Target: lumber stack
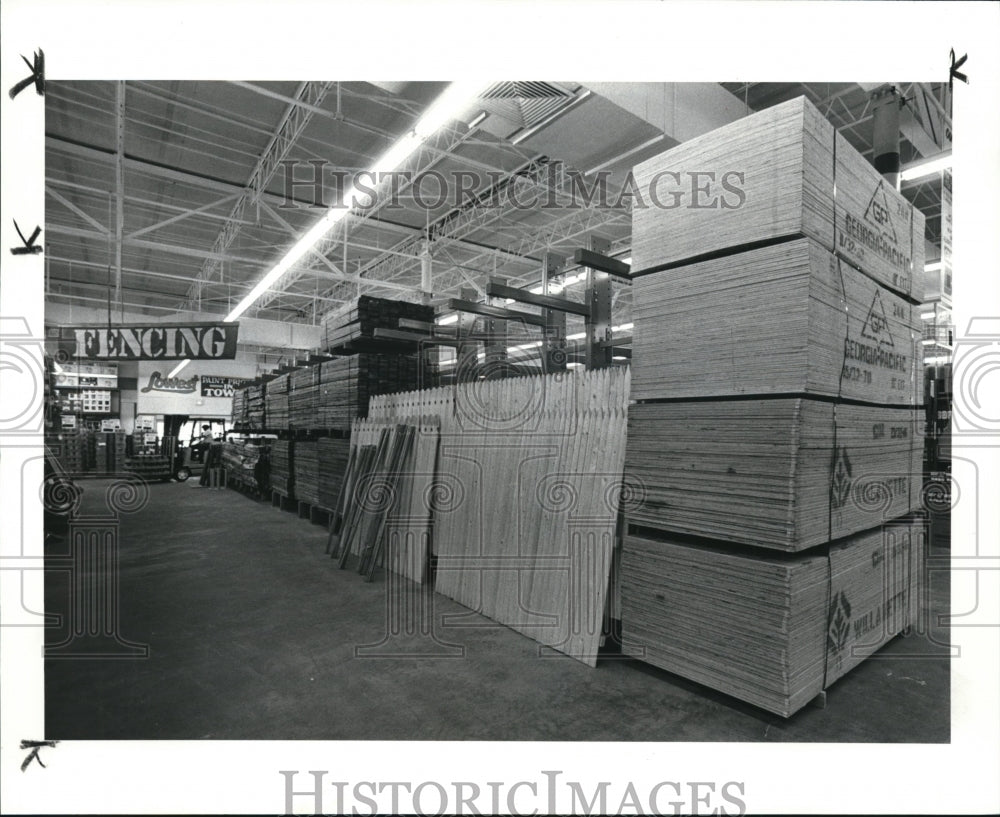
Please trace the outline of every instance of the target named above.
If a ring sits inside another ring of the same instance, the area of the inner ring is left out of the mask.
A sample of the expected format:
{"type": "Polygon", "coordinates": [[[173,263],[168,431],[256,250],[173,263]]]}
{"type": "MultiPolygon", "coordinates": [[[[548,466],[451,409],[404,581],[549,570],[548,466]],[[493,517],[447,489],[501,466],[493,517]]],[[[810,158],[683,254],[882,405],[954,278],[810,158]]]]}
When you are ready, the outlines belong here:
{"type": "Polygon", "coordinates": [[[623,650],[646,661],[788,718],[824,689],[917,620],[920,579],[926,541],[922,523],[904,519],[897,524],[856,535],[825,548],[789,557],[748,548],[736,549],[669,536],[626,535],[622,559],[623,650]]]}
{"type": "Polygon", "coordinates": [[[317,445],[319,492],[317,504],[322,508],[328,510],[333,510],[337,505],[349,457],[350,447],[350,440],[345,438],[337,438],[327,437],[318,439],[317,445]]]}
{"type": "MultiPolygon", "coordinates": [[[[645,660],[787,717],[861,659],[833,663],[837,652],[826,634],[826,622],[839,615],[848,631],[863,627],[864,609],[890,609],[899,592],[914,600],[920,591],[919,548],[907,546],[905,583],[885,549],[885,536],[920,505],[923,426],[917,406],[921,392],[918,298],[912,271],[923,267],[923,218],[844,142],[809,102],[801,98],[732,123],[641,164],[635,174],[639,185],[684,181],[697,168],[697,185],[720,183],[715,205],[633,208],[633,266],[636,270],[633,357],[633,404],[629,409],[626,479],[631,497],[621,576],[623,641],[645,660]],[[858,575],[866,558],[888,578],[884,585],[870,577],[846,590],[838,575],[858,575]]],[[[895,624],[872,650],[900,630],[895,624]]]]}
{"type": "Polygon", "coordinates": [[[293,464],[295,451],[294,450],[295,442],[288,440],[274,440],[271,445],[269,476],[270,487],[282,495],[291,499],[295,498],[293,464]]]}
{"type": "Polygon", "coordinates": [[[266,427],[265,422],[265,383],[253,383],[245,388],[244,392],[245,396],[246,423],[252,429],[262,429],[266,427]]]}
{"type": "Polygon", "coordinates": [[[375,328],[398,329],[398,319],[404,318],[430,322],[434,321],[434,310],[432,306],[362,295],[347,313],[329,317],[324,323],[324,343],[326,348],[335,351],[370,351],[382,346],[396,346],[400,345],[381,343],[373,337],[375,328]]]}
{"type": "Polygon", "coordinates": [[[319,494],[320,490],[319,475],[318,446],[317,441],[309,441],[297,440],[295,443],[293,463],[293,471],[296,500],[319,506],[319,494]]]}
{"type": "Polygon", "coordinates": [[[317,427],[317,408],[319,396],[320,365],[313,365],[296,369],[289,373],[288,384],[288,428],[293,429],[311,429],[317,427]]]}
{"type": "Polygon", "coordinates": [[[244,485],[256,485],[256,473],[261,454],[261,447],[257,444],[240,440],[232,440],[224,443],[222,449],[222,465],[226,469],[229,480],[244,485]]]}
{"type": "Polygon", "coordinates": [[[753,243],[806,235],[888,288],[919,303],[924,259],[924,218],[846,141],[806,98],[800,97],[731,123],[641,163],[633,170],[637,187],[663,206],[636,207],[633,211],[633,270],[688,262],[699,257],[742,248],[753,243]]]}
{"type": "Polygon", "coordinates": [[[272,430],[284,430],[289,428],[289,375],[285,373],[277,376],[267,383],[265,397],[265,408],[267,427],[272,430]]]}
{"type": "Polygon", "coordinates": [[[315,427],[347,431],[354,419],[367,416],[369,401],[376,395],[413,390],[420,386],[420,366],[416,354],[398,354],[360,353],[323,362],[319,367],[319,375],[315,427]]]}
{"type": "Polygon", "coordinates": [[[246,389],[237,388],[233,392],[231,417],[233,426],[238,427],[246,427],[248,424],[248,409],[246,389]]]}

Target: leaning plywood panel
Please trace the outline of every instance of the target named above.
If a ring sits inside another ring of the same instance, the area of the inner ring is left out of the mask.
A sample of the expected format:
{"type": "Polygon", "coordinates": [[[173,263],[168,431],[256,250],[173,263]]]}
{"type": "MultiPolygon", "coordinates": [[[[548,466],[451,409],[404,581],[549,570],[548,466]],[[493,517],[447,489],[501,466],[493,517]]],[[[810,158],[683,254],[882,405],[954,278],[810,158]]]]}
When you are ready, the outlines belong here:
{"type": "Polygon", "coordinates": [[[682,144],[635,167],[636,188],[646,197],[633,204],[633,268],[639,270],[688,261],[709,254],[736,250],[747,245],[805,235],[836,252],[878,282],[918,302],[923,295],[913,275],[924,268],[924,218],[853,149],[803,96],[744,118],[682,144]]]}
{"type": "Polygon", "coordinates": [[[922,577],[923,527],[909,521],[860,534],[809,554],[786,556],[749,549],[728,549],[716,545],[629,533],[625,540],[622,561],[622,639],[625,653],[785,717],[794,713],[824,689],[916,620],[922,577]]]}
{"type": "Polygon", "coordinates": [[[635,282],[632,398],[639,400],[775,394],[813,394],[887,405],[917,405],[923,388],[918,307],[872,280],[810,239],[800,239],[640,277],[635,282]]]}
{"type": "Polygon", "coordinates": [[[799,551],[882,523],[910,512],[920,501],[914,489],[913,447],[922,447],[922,425],[915,410],[842,404],[806,399],[770,399],[766,400],[692,401],[638,404],[630,407],[626,477],[637,497],[629,516],[637,525],[785,551],[799,551]]]}

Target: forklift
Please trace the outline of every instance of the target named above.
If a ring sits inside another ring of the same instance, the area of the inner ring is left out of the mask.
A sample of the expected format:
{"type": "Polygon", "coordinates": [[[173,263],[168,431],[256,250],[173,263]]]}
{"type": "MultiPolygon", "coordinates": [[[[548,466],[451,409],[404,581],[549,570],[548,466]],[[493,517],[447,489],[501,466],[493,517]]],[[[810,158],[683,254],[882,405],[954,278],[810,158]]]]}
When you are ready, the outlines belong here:
{"type": "Polygon", "coordinates": [[[173,462],[173,478],[179,482],[184,482],[192,476],[200,476],[206,466],[212,444],[222,444],[226,436],[226,419],[215,416],[207,417],[180,415],[169,415],[164,418],[165,426],[168,435],[176,438],[176,445],[173,462]]]}

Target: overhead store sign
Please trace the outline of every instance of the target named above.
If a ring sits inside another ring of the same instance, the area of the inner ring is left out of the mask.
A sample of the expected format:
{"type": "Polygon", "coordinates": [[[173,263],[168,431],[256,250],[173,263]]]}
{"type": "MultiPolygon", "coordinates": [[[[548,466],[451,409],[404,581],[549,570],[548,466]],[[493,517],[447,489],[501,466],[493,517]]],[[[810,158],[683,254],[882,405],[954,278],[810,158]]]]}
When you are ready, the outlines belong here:
{"type": "Polygon", "coordinates": [[[218,397],[229,398],[233,397],[236,389],[241,388],[251,382],[250,380],[238,378],[220,376],[200,375],[201,391],[202,397],[218,397]]]}
{"type": "Polygon", "coordinates": [[[148,325],[59,327],[59,349],[72,357],[94,360],[222,360],[235,358],[239,323],[198,323],[194,324],[154,324],[148,325]]]}

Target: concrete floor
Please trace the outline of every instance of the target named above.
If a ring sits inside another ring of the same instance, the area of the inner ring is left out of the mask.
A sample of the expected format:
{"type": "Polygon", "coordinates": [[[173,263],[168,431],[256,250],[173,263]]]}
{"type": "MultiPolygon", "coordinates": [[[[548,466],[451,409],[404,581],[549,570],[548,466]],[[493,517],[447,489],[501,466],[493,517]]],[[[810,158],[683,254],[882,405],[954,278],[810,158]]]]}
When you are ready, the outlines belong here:
{"type": "MultiPolygon", "coordinates": [[[[233,491],[194,487],[194,482],[150,485],[147,506],[120,518],[120,636],[149,646],[148,658],[101,659],[87,657],[46,661],[46,737],[52,739],[238,739],[545,740],[947,742],[950,735],[948,631],[898,638],[831,688],[826,709],[808,707],[786,720],[639,662],[611,657],[591,669],[567,657],[540,657],[537,643],[433,593],[427,597],[441,644],[424,637],[391,639],[375,651],[384,657],[357,657],[356,646],[384,642],[388,631],[385,577],[366,585],[354,571],[341,571],[325,553],[326,529],[233,491]],[[459,614],[466,627],[442,626],[442,616],[459,614]],[[410,651],[406,658],[383,655],[410,651]]],[[[46,609],[64,615],[62,626],[49,630],[48,643],[64,641],[69,628],[69,575],[52,570],[46,578],[46,609]]],[[[105,513],[106,480],[84,480],[83,513],[105,513]]],[[[935,612],[948,609],[947,575],[933,580],[929,603],[935,612]]],[[[56,559],[67,552],[66,535],[50,534],[46,554],[56,559]]]]}

